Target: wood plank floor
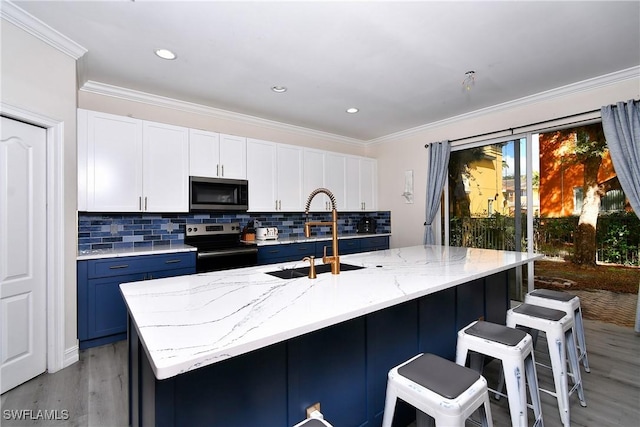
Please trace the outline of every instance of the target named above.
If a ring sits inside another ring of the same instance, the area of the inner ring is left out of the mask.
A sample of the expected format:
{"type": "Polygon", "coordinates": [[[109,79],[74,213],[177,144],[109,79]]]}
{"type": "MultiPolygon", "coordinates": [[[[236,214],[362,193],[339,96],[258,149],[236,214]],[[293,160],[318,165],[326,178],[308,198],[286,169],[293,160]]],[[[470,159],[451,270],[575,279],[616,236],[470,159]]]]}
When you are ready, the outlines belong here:
{"type": "MultiPolygon", "coordinates": [[[[1,399],[2,413],[1,426],[95,426],[118,427],[127,425],[127,372],[126,342],[113,344],[82,351],[78,363],[54,374],[44,374],[2,395],[1,399]],[[68,410],[69,419],[55,421],[6,419],[6,410],[31,410],[34,414],[39,410],[56,410],[68,410]]],[[[596,321],[585,320],[587,343],[591,373],[583,373],[584,388],[588,407],[581,407],[576,396],[571,397],[571,426],[602,427],[610,426],[635,427],[640,425],[640,338],[632,329],[596,321]]],[[[542,393],[544,423],[548,427],[561,426],[555,398],[542,393]]],[[[492,409],[495,426],[506,426],[510,425],[506,398],[497,402],[492,399],[492,409]]],[[[538,371],[541,386],[552,389],[552,378],[550,372],[541,367],[538,371]]],[[[536,351],[536,357],[540,362],[545,360],[544,342],[541,338],[536,351]]],[[[487,376],[491,382],[492,371],[488,371],[487,376]]],[[[533,424],[531,410],[529,424],[533,424]]]]}
{"type": "MultiPolygon", "coordinates": [[[[587,407],[583,408],[580,404],[576,392],[570,398],[571,426],[599,427],[612,426],[632,427],[640,425],[640,339],[631,328],[595,321],[585,320],[585,330],[589,363],[592,372],[587,373],[581,368],[583,385],[587,407]]],[[[546,427],[562,426],[556,399],[545,393],[541,393],[543,419],[546,427]]],[[[492,413],[496,427],[510,425],[510,420],[506,398],[499,401],[492,400],[492,413]]],[[[550,390],[554,389],[552,371],[543,367],[537,367],[539,386],[550,390]]],[[[543,334],[537,343],[535,353],[536,361],[550,366],[546,342],[543,334]]],[[[495,363],[495,372],[486,375],[490,385],[499,368],[499,364],[495,363]]],[[[529,410],[529,425],[533,425],[533,411],[529,410]]]]}

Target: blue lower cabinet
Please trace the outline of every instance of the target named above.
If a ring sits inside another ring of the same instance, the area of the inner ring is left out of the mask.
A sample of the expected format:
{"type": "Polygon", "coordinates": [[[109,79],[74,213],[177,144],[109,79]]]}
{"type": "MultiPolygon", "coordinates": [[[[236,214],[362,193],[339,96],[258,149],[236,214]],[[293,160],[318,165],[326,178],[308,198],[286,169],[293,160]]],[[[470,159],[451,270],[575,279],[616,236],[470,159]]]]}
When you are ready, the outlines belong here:
{"type": "Polygon", "coordinates": [[[307,243],[298,243],[258,246],[258,264],[262,265],[280,262],[296,261],[301,260],[305,257],[315,255],[315,242],[311,242],[307,243]]]}
{"type": "Polygon", "coordinates": [[[119,287],[123,283],[190,274],[195,274],[195,252],[183,253],[110,258],[77,261],[78,328],[78,338],[80,342],[80,349],[84,349],[126,339],[127,325],[127,311],[119,287]]]}
{"type": "MultiPolygon", "coordinates": [[[[258,247],[258,263],[259,265],[302,260],[304,257],[313,255],[317,258],[322,258],[325,246],[327,249],[327,255],[331,256],[333,253],[331,240],[322,240],[314,242],[293,243],[271,244],[258,247]]],[[[389,236],[378,236],[374,237],[348,238],[338,239],[338,251],[339,255],[344,255],[363,252],[388,249],[389,247],[389,236]]]]}
{"type": "Polygon", "coordinates": [[[364,252],[372,251],[389,249],[389,236],[379,236],[375,237],[362,238],[358,240],[362,241],[361,242],[361,251],[364,252]]]}

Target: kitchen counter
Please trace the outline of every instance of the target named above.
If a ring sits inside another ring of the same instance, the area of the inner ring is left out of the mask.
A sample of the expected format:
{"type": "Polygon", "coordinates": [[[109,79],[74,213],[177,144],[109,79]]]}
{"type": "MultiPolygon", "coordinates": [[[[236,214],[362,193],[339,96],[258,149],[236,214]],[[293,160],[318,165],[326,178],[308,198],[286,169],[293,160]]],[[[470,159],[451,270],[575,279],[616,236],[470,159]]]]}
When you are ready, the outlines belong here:
{"type": "Polygon", "coordinates": [[[541,256],[522,253],[466,248],[448,248],[432,246],[411,247],[343,256],[341,262],[367,267],[360,270],[342,272],[338,275],[319,274],[317,278],[280,279],[265,273],[274,270],[306,265],[302,262],[271,265],[124,284],[120,286],[132,320],[143,342],[156,378],[164,379],[341,322],[433,293],[522,264],[541,256]]]}
{"type": "MultiPolygon", "coordinates": [[[[189,425],[282,427],[295,424],[305,418],[305,408],[319,401],[324,415],[335,426],[380,426],[384,403],[387,372],[392,367],[420,352],[430,352],[454,361],[457,330],[479,318],[504,324],[509,303],[509,277],[515,277],[514,269],[542,257],[523,253],[465,248],[449,248],[438,246],[416,246],[341,256],[341,262],[366,267],[360,270],[342,271],[339,275],[321,274],[314,281],[305,277],[286,280],[265,274],[274,270],[302,266],[300,261],[124,284],[120,285],[129,313],[129,392],[130,424],[164,426],[189,425]]],[[[400,412],[400,425],[411,424],[415,411],[400,412]]]]}
{"type": "Polygon", "coordinates": [[[156,255],[166,253],[172,253],[198,251],[195,247],[183,244],[177,244],[175,245],[169,245],[158,247],[124,248],[125,249],[99,249],[78,251],[77,256],[77,260],[83,260],[107,258],[122,257],[144,255],[156,255]]]}
{"type": "MultiPolygon", "coordinates": [[[[279,237],[278,239],[262,240],[255,240],[256,246],[263,246],[285,244],[324,241],[331,241],[332,239],[331,235],[327,235],[323,236],[312,236],[308,238],[303,236],[287,237],[279,237]]],[[[360,238],[369,238],[383,236],[391,236],[391,233],[371,233],[367,234],[349,234],[339,235],[337,239],[342,240],[360,238]]]]}

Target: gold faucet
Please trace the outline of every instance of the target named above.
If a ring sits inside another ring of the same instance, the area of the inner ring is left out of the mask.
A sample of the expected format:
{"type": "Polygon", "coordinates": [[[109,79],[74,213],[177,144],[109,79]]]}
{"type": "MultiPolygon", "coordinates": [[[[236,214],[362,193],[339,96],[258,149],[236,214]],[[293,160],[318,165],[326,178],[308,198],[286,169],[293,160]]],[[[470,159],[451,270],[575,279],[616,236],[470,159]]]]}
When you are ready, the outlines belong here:
{"type": "Polygon", "coordinates": [[[322,193],[326,194],[331,199],[332,213],[332,221],[330,222],[313,221],[305,222],[304,227],[305,236],[308,238],[311,234],[311,226],[328,225],[332,227],[332,246],[333,251],[332,256],[326,256],[327,248],[325,245],[324,247],[322,260],[324,264],[331,263],[331,270],[332,274],[340,274],[340,262],[338,252],[338,243],[337,232],[338,234],[337,220],[336,199],[332,192],[325,188],[318,188],[311,192],[307,200],[305,210],[305,215],[309,214],[310,205],[312,200],[317,194],[322,193]]]}

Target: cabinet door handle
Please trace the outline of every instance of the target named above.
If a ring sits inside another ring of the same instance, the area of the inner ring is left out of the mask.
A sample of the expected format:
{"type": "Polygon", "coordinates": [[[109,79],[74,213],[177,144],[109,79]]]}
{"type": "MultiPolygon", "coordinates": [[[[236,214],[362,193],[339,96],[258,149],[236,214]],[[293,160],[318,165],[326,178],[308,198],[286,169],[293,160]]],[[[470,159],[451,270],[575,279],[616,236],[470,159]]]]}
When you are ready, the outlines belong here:
{"type": "Polygon", "coordinates": [[[182,261],[179,259],[171,259],[173,260],[169,260],[165,261],[166,264],[170,264],[179,263],[182,261]]]}
{"type": "Polygon", "coordinates": [[[224,165],[221,166],[222,177],[224,177],[224,165]]]}
{"type": "Polygon", "coordinates": [[[216,166],[216,176],[220,176],[220,166],[218,163],[216,166]]]}
{"type": "Polygon", "coordinates": [[[142,196],[140,196],[139,199],[139,210],[142,211],[142,196]]]}
{"type": "Polygon", "coordinates": [[[122,269],[127,268],[130,266],[126,264],[121,264],[123,265],[118,265],[110,266],[109,269],[122,269]]]}
{"type": "Polygon", "coordinates": [[[146,212],[148,208],[147,197],[147,196],[145,196],[144,201],[144,209],[146,212]]]}
{"type": "Polygon", "coordinates": [[[275,200],[275,210],[278,210],[278,200],[275,200]]]}
{"type": "Polygon", "coordinates": [[[283,209],[281,207],[281,200],[279,200],[278,203],[278,210],[279,210],[283,209]]]}

